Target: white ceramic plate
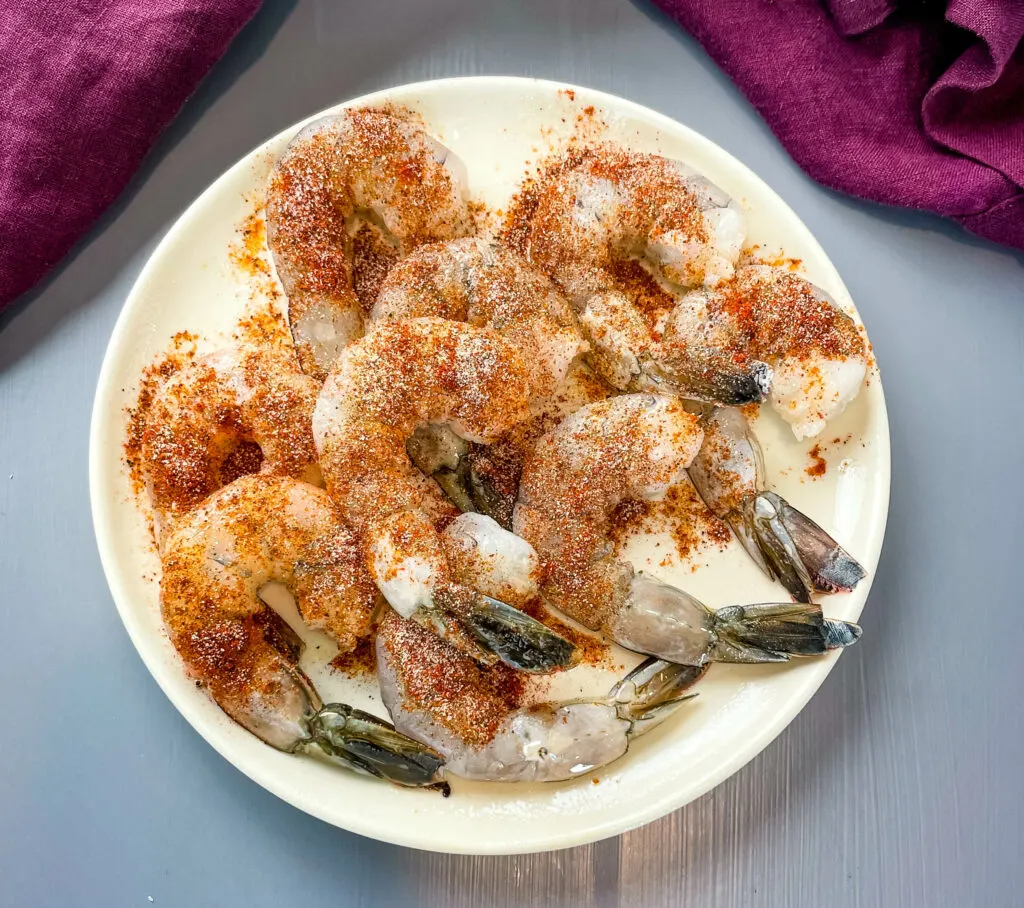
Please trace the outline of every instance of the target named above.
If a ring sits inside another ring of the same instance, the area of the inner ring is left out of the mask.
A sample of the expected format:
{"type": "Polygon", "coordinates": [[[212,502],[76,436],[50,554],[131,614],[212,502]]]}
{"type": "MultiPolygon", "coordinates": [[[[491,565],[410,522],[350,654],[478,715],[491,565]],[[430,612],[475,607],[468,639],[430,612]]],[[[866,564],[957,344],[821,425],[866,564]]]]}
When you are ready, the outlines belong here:
{"type": "MultiPolygon", "coordinates": [[[[134,402],[141,372],[181,329],[200,333],[209,346],[232,328],[251,298],[264,292],[229,260],[239,223],[252,213],[273,159],[302,124],[296,124],[248,155],[204,192],[170,230],[140,275],[117,322],[101,371],[91,427],[90,474],[92,509],[102,563],[123,622],[146,665],[171,701],[209,743],[253,780],[297,807],[340,827],[397,844],[445,852],[512,853],[562,848],[612,836],[666,814],[703,794],[743,766],[779,734],[820,686],[839,654],[779,667],[715,666],[699,687],[701,695],[662,727],[635,742],[621,761],[572,782],[546,785],[454,783],[452,797],[399,789],[304,758],[278,753],[235,725],[187,678],[161,627],[156,580],[159,568],[121,458],[127,407],[134,402]]],[[[490,205],[502,208],[531,163],[575,132],[684,160],[700,170],[748,207],[751,241],[801,260],[807,275],[853,311],[848,293],[825,253],[793,211],[750,170],[708,140],[658,113],[607,94],[535,80],[511,78],[467,78],[407,85],[350,101],[351,105],[393,102],[419,110],[431,130],[466,162],[472,193],[490,205]]],[[[869,576],[853,594],[829,597],[823,605],[830,616],[855,621],[861,612],[878,560],[887,512],[890,473],[888,427],[881,383],[873,370],[868,387],[823,437],[850,439],[828,452],[828,473],[813,482],[804,471],[811,443],[798,443],[774,414],[764,414],[757,426],[774,488],[836,536],[868,568],[869,576]]],[[[684,587],[714,606],[777,599],[784,592],[761,575],[736,544],[701,554],[697,571],[691,563],[659,567],[666,541],[649,536],[629,546],[636,565],[684,587]]],[[[310,633],[303,663],[324,696],[383,713],[373,682],[348,679],[325,667],[333,651],[325,639],[310,633]]],[[[559,678],[555,693],[604,692],[614,675],[585,667],[559,678]]]]}

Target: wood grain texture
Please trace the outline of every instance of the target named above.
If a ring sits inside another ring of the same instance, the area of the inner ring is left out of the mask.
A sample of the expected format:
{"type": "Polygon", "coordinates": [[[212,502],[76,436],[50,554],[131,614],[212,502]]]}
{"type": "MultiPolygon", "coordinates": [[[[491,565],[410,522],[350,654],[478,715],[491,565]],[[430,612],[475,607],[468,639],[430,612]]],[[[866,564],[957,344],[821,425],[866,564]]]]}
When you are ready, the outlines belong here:
{"type": "Polygon", "coordinates": [[[4,643],[0,687],[6,694],[0,737],[0,903],[20,906],[333,904],[340,906],[680,906],[815,908],[1014,906],[1024,904],[1018,881],[1024,844],[1024,720],[1020,706],[1019,585],[1013,572],[1024,546],[1019,467],[1023,431],[1017,414],[1024,378],[1024,258],[990,247],[931,217],[887,211],[837,197],[808,182],[699,48],[647,8],[619,0],[408,0],[359,4],[270,0],[171,128],[124,199],[51,281],[4,317],[0,333],[0,629],[4,643]],[[618,839],[553,854],[500,858],[451,857],[402,850],[337,831],[292,809],[241,776],[191,731],[150,679],[120,626],[95,554],[87,500],[85,455],[89,406],[104,347],[122,301],[149,251],[187,202],[254,145],[303,115],[346,97],[412,80],[480,72],[534,75],[582,83],[639,101],[687,123],[737,155],[776,188],[813,229],[845,278],[871,332],[885,379],[892,427],[894,478],[889,529],[876,583],[864,616],[865,635],[788,730],[746,768],[699,802],[618,839]]]}

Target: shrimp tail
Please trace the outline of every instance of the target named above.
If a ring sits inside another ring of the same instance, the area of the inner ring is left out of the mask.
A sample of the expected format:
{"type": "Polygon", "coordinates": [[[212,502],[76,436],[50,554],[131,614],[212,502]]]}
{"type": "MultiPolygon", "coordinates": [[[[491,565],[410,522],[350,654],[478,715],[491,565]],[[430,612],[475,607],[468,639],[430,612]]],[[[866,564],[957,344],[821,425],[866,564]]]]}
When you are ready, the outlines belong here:
{"type": "Polygon", "coordinates": [[[457,468],[453,469],[449,467],[443,466],[430,475],[452,503],[462,513],[470,512],[479,510],[471,487],[468,480],[468,468],[466,460],[462,457],[457,468]]]}
{"type": "Polygon", "coordinates": [[[762,492],[744,501],[738,514],[730,521],[737,536],[754,559],[771,578],[778,579],[797,602],[810,603],[814,592],[851,591],[866,574],[865,569],[816,523],[773,492],[762,492]]]}
{"type": "Polygon", "coordinates": [[[460,457],[455,468],[442,467],[430,475],[435,480],[452,503],[463,513],[472,512],[480,513],[492,518],[504,529],[511,531],[512,520],[517,488],[507,489],[500,487],[501,478],[485,454],[472,451],[468,455],[460,457]]]}
{"type": "Polygon", "coordinates": [[[492,518],[504,529],[512,531],[512,519],[518,488],[518,476],[514,477],[503,476],[501,470],[492,464],[486,453],[475,452],[470,456],[469,471],[469,478],[474,509],[492,518]]]}
{"type": "Polygon", "coordinates": [[[631,722],[629,735],[636,736],[644,733],[671,715],[681,704],[699,695],[687,691],[709,670],[708,662],[698,666],[683,665],[652,657],[644,661],[613,686],[609,694],[609,700],[614,704],[619,717],[631,722]]]}
{"type": "Polygon", "coordinates": [[[400,733],[390,724],[368,713],[341,703],[332,703],[322,707],[308,721],[310,738],[300,744],[298,748],[333,763],[407,787],[422,787],[441,791],[447,798],[450,787],[439,776],[445,760],[437,751],[400,733]]]}
{"type": "Polygon", "coordinates": [[[572,663],[576,652],[573,644],[556,634],[542,623],[512,606],[474,590],[468,590],[469,595],[455,617],[463,631],[485,651],[496,654],[503,662],[519,670],[532,673],[541,673],[567,667],[572,663]]]}
{"type": "Polygon", "coordinates": [[[861,628],[856,624],[826,619],[819,606],[811,604],[760,604],[745,606],[731,606],[715,611],[714,630],[716,641],[711,652],[711,659],[722,662],[753,663],[787,661],[790,655],[817,655],[853,644],[861,635],[861,628]]]}
{"type": "Polygon", "coordinates": [[[435,481],[454,506],[462,513],[475,512],[484,514],[495,520],[505,529],[511,530],[512,513],[518,488],[518,481],[511,483],[492,462],[485,446],[468,444],[444,426],[428,425],[418,429],[406,444],[406,450],[414,466],[435,481]]]}
{"type": "Polygon", "coordinates": [[[753,360],[744,365],[721,361],[716,358],[714,364],[705,369],[676,362],[650,360],[644,364],[644,376],[654,386],[654,390],[670,393],[687,399],[698,400],[725,406],[740,406],[765,400],[771,387],[773,372],[769,365],[761,361],[753,360]]]}

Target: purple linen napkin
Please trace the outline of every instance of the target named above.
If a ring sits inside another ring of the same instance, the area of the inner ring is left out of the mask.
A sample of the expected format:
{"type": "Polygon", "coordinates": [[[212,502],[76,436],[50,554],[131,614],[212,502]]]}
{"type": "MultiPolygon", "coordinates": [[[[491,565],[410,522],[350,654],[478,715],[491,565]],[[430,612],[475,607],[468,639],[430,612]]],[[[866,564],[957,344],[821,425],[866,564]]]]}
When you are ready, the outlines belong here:
{"type": "Polygon", "coordinates": [[[0,16],[0,308],[39,281],[120,194],[150,147],[237,33],[259,7],[261,0],[3,0],[0,16]]]}
{"type": "Polygon", "coordinates": [[[831,188],[885,204],[928,210],[954,219],[968,230],[996,242],[1024,250],[1024,0],[806,0],[654,0],[692,34],[749,99],[793,158],[812,178],[831,188]]]}

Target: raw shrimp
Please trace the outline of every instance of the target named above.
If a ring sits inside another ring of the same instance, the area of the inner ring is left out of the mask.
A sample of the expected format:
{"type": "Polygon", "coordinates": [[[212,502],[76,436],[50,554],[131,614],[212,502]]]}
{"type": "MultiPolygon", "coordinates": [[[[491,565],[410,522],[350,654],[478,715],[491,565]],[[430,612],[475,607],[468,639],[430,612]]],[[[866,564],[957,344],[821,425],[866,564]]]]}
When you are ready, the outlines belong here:
{"type": "Polygon", "coordinates": [[[272,747],[288,752],[309,752],[339,764],[405,785],[435,785],[442,758],[437,753],[395,732],[388,724],[343,704],[324,705],[298,662],[302,644],[296,633],[258,598],[263,585],[274,580],[289,585],[305,623],[328,633],[345,652],[369,634],[377,591],[361,564],[355,540],[326,492],[294,479],[251,476],[239,479],[212,495],[203,505],[183,516],[170,536],[162,559],[161,602],[164,620],[171,639],[191,675],[230,717],[272,747]]]}
{"type": "Polygon", "coordinates": [[[736,363],[693,331],[684,363],[676,362],[672,371],[665,371],[655,329],[664,312],[644,312],[643,301],[618,274],[620,263],[638,258],[666,280],[684,288],[731,278],[746,233],[742,209],[719,188],[678,161],[611,148],[598,148],[572,154],[540,184],[523,244],[529,259],[552,275],[569,296],[592,345],[591,362],[604,379],[620,390],[672,390],[686,396],[733,405],[764,399],[769,372],[763,362],[736,363]]]}
{"type": "Polygon", "coordinates": [[[518,687],[503,665],[485,670],[441,640],[432,639],[418,626],[391,613],[383,621],[377,637],[377,663],[382,699],[398,730],[425,743],[445,757],[444,774],[478,780],[508,782],[549,782],[571,779],[622,757],[632,740],[666,719],[684,701],[696,695],[686,692],[703,674],[707,666],[685,666],[647,659],[612,688],[607,697],[517,706],[518,687]]]}
{"type": "Polygon", "coordinates": [[[473,226],[465,198],[465,168],[452,152],[426,133],[410,113],[396,109],[354,109],[310,123],[296,135],[270,175],[267,197],[268,244],[289,303],[289,320],[303,369],[321,380],[347,343],[362,334],[362,311],[353,286],[352,237],[358,222],[374,224],[400,257],[421,244],[435,242],[472,233],[473,226]]]}
{"type": "Polygon", "coordinates": [[[143,470],[153,506],[158,539],[177,518],[203,501],[209,494],[242,474],[259,470],[268,474],[288,476],[318,484],[321,480],[311,429],[311,419],[318,392],[318,384],[300,371],[294,357],[282,351],[241,347],[222,349],[192,361],[165,381],[152,401],[143,429],[141,450],[143,470]]]}
{"type": "Polygon", "coordinates": [[[394,266],[384,281],[367,327],[403,318],[433,316],[493,328],[517,348],[529,372],[531,416],[489,447],[473,446],[443,426],[428,424],[420,427],[409,440],[408,451],[414,465],[437,482],[460,510],[482,510],[509,529],[519,470],[511,461],[564,415],[596,397],[592,390],[601,383],[590,376],[578,356],[587,349],[571,306],[552,281],[512,251],[484,239],[467,238],[421,247],[394,266]],[[506,477],[512,470],[511,495],[502,490],[511,484],[504,476],[499,482],[496,465],[500,459],[506,477]]]}
{"type": "Polygon", "coordinates": [[[547,600],[589,628],[602,631],[625,647],[682,664],[699,665],[709,661],[763,662],[788,660],[788,654],[814,654],[853,642],[861,633],[855,625],[825,620],[817,607],[787,604],[736,606],[713,611],[686,593],[649,578],[635,575],[630,563],[617,559],[608,538],[609,520],[614,508],[625,498],[660,498],[679,478],[701,448],[703,436],[697,417],[686,411],[678,400],[663,395],[623,395],[582,408],[541,439],[523,471],[513,522],[515,531],[533,545],[547,569],[542,591],[547,600]]]}
{"type": "Polygon", "coordinates": [[[813,592],[851,591],[866,574],[862,566],[819,526],[775,493],[767,490],[761,449],[743,414],[738,409],[720,408],[711,412],[703,421],[704,439],[700,450],[689,467],[689,475],[701,496],[717,516],[726,520],[747,551],[768,576],[779,580],[799,602],[810,602],[813,592]]]}
{"type": "Polygon", "coordinates": [[[561,383],[575,358],[587,349],[571,305],[548,278],[516,254],[485,239],[467,238],[421,247],[395,265],[384,280],[369,318],[371,325],[394,320],[432,316],[495,329],[518,349],[530,373],[531,398],[550,396],[561,383]]]}
{"type": "Polygon", "coordinates": [[[452,640],[484,662],[500,658],[523,670],[544,671],[569,663],[573,646],[521,612],[456,581],[437,529],[458,514],[437,485],[412,466],[405,445],[418,425],[431,422],[446,424],[466,440],[484,443],[495,439],[528,414],[529,375],[516,349],[492,330],[434,318],[390,322],[347,347],[325,383],[314,411],[313,432],[328,490],[363,539],[368,566],[382,593],[394,609],[452,640]]]}
{"type": "Polygon", "coordinates": [[[697,332],[736,360],[764,362],[771,366],[770,402],[799,439],[820,433],[828,420],[840,414],[863,386],[868,360],[866,345],[854,321],[824,291],[792,272],[766,266],[751,266],[740,269],[730,282],[688,294],[671,313],[664,328],[662,364],[666,370],[687,372],[701,363],[691,361],[692,338],[697,332]]]}

